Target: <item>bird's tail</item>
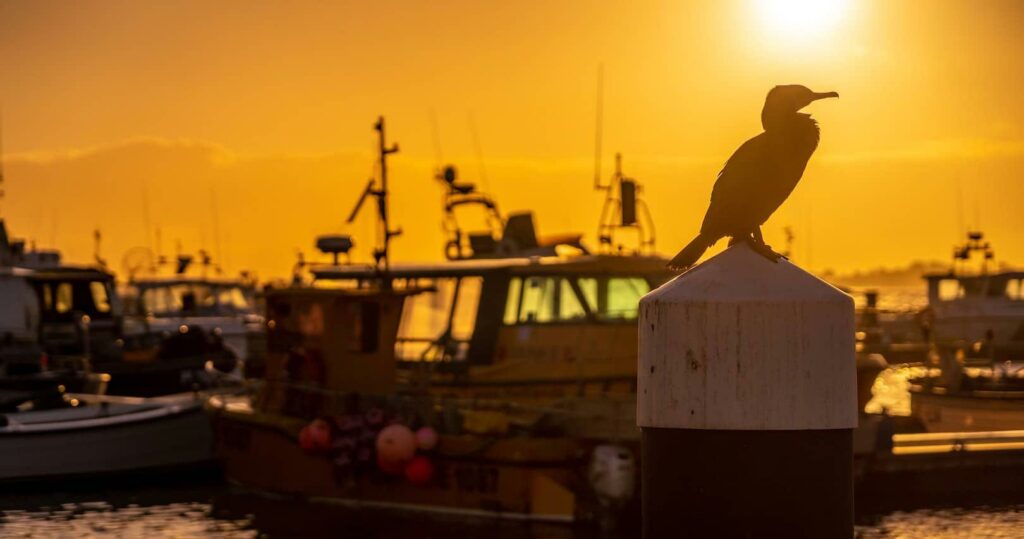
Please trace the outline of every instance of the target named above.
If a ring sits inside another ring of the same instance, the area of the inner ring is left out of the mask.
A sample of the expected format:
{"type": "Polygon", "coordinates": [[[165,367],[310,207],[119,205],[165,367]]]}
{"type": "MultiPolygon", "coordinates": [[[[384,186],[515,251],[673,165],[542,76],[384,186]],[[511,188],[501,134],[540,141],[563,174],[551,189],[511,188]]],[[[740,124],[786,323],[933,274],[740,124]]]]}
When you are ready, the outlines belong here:
{"type": "Polygon", "coordinates": [[[716,240],[701,233],[688,244],[668,263],[668,267],[675,269],[686,269],[694,265],[704,253],[716,240]]]}

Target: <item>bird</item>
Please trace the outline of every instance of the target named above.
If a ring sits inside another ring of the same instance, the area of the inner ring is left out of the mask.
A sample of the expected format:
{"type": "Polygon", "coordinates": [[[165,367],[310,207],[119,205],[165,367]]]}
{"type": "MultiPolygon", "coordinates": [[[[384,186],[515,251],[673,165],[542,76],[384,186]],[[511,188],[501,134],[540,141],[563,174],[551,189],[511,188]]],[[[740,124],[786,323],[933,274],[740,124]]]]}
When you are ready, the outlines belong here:
{"type": "Polygon", "coordinates": [[[724,237],[733,238],[730,244],[740,241],[746,241],[759,252],[775,260],[782,257],[765,245],[760,227],[788,197],[801,178],[811,156],[817,147],[820,137],[818,123],[808,114],[799,111],[818,99],[838,97],[838,92],[815,92],[802,85],[778,85],[768,92],[761,115],[763,132],[743,143],[728,160],[718,175],[699,234],[669,262],[668,267],[682,270],[693,266],[709,247],[724,237]]]}

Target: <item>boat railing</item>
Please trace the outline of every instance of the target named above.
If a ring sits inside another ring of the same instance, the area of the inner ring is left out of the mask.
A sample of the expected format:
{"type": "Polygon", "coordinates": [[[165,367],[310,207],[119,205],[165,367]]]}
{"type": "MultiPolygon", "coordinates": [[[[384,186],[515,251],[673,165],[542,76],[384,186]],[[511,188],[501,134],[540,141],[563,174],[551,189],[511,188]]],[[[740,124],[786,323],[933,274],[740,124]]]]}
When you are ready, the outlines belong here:
{"type": "Polygon", "coordinates": [[[952,452],[1002,451],[1011,450],[1024,450],[1024,430],[1008,430],[1006,431],[969,432],[947,432],[900,434],[893,434],[893,455],[899,455],[947,453],[952,452]]]}
{"type": "MultiPolygon", "coordinates": [[[[561,399],[542,405],[525,403],[501,399],[442,396],[424,393],[398,393],[385,395],[334,390],[313,384],[299,383],[283,378],[268,378],[263,381],[264,387],[275,386],[288,390],[338,398],[340,402],[351,402],[354,397],[365,403],[381,402],[398,408],[413,407],[420,409],[442,410],[448,407],[463,410],[534,414],[545,414],[567,416],[584,419],[605,418],[606,413],[602,411],[588,411],[576,405],[583,401],[588,401],[587,397],[570,397],[561,399]]],[[[590,399],[610,403],[610,399],[606,394],[598,398],[590,399]]],[[[628,404],[634,405],[631,399],[628,404]]]]}

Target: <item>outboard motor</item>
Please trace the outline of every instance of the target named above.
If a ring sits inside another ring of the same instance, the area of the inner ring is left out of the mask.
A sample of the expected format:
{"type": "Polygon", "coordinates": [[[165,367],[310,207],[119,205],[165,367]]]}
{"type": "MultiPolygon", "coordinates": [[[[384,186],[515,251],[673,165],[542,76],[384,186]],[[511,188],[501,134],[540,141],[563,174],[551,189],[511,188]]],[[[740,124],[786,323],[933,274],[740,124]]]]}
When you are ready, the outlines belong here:
{"type": "Polygon", "coordinates": [[[620,513],[634,497],[636,488],[637,468],[635,456],[628,448],[618,445],[605,444],[595,447],[592,452],[587,477],[590,486],[598,501],[601,513],[600,518],[603,527],[613,527],[620,513]]]}

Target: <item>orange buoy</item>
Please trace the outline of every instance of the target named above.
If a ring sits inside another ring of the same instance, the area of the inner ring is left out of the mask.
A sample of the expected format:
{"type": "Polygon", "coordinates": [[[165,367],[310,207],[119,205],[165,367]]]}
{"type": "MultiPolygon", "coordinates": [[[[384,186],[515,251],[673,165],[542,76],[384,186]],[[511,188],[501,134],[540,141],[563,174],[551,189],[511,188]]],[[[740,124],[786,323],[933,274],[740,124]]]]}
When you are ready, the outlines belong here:
{"type": "Polygon", "coordinates": [[[413,432],[406,425],[394,424],[383,428],[377,436],[376,447],[379,458],[387,462],[404,464],[414,456],[416,448],[416,438],[413,432]]]}

